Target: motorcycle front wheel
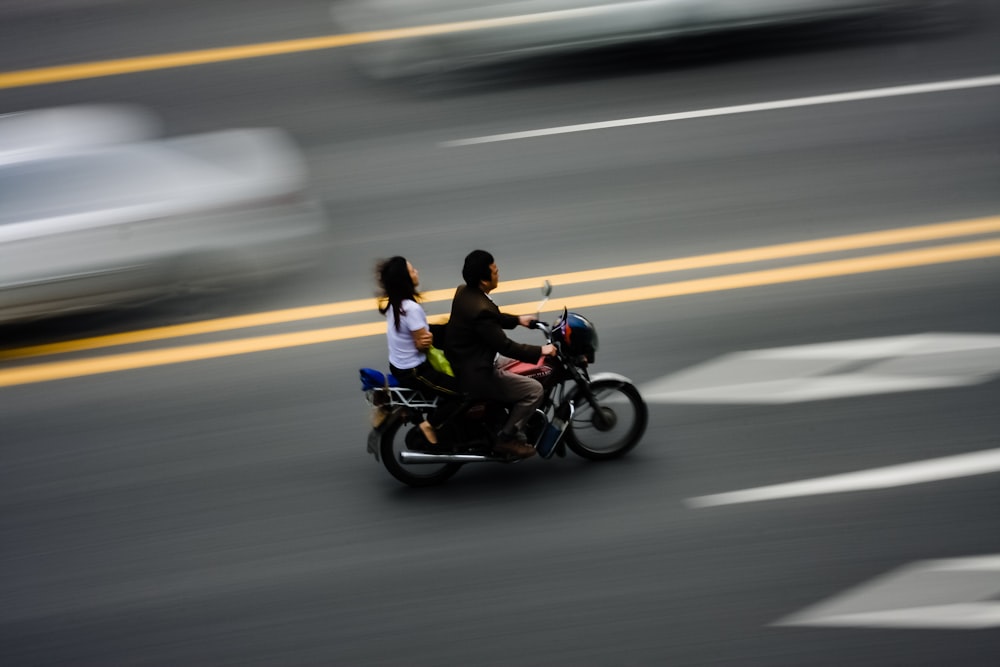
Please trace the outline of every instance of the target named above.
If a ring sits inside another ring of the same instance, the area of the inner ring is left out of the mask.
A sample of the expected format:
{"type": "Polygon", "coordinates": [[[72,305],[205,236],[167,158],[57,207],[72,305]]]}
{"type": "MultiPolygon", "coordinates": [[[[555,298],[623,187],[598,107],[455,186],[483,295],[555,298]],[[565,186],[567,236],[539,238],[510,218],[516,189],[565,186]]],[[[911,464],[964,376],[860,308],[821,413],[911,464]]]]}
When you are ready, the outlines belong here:
{"type": "Polygon", "coordinates": [[[381,437],[380,444],[380,460],[391,475],[405,484],[416,487],[422,487],[435,485],[443,483],[456,473],[461,468],[461,463],[437,463],[403,464],[400,459],[400,453],[409,449],[406,443],[407,435],[413,429],[419,430],[419,426],[402,420],[398,420],[387,426],[381,437]]]}
{"type": "Polygon", "coordinates": [[[566,443],[571,450],[581,457],[596,461],[614,459],[622,456],[637,445],[647,426],[648,416],[647,407],[635,385],[615,380],[598,380],[590,386],[600,410],[600,415],[585,397],[580,395],[574,398],[574,412],[570,426],[566,433],[566,443]]]}

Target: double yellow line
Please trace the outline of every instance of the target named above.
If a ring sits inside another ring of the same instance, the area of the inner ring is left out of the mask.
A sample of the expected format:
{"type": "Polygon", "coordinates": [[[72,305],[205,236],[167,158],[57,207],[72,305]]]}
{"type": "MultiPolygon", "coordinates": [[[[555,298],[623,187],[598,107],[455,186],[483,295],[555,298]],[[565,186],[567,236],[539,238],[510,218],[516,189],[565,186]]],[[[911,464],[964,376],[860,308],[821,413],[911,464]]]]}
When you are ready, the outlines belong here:
{"type": "MultiPolygon", "coordinates": [[[[987,258],[1000,256],[1000,238],[984,238],[979,240],[826,261],[559,298],[560,305],[575,309],[843,276],[987,258]]],[[[850,235],[630,265],[566,273],[547,277],[555,285],[577,284],[798,257],[1000,233],[1000,216],[985,218],[850,235]]],[[[331,342],[384,334],[384,321],[368,323],[124,353],[0,369],[0,387],[25,384],[331,342]]],[[[0,359],[8,360],[90,350],[342,315],[375,310],[372,298],[202,321],[39,346],[0,351],[0,359]]],[[[539,287],[544,277],[505,281],[495,293],[522,291],[539,287]]],[[[451,299],[452,288],[424,293],[426,304],[451,299]]],[[[507,312],[533,312],[535,301],[505,306],[507,312]]]]}

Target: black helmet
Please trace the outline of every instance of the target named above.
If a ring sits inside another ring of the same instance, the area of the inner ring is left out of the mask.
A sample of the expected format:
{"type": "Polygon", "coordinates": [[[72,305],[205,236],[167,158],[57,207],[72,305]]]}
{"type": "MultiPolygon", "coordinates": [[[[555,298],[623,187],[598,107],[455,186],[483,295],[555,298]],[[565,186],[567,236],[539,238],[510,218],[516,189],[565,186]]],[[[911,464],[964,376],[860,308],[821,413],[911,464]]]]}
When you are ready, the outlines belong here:
{"type": "Polygon", "coordinates": [[[589,363],[594,363],[595,354],[599,343],[596,329],[590,321],[578,313],[564,311],[564,315],[556,321],[552,334],[553,341],[561,343],[565,349],[573,356],[584,356],[589,363]]]}

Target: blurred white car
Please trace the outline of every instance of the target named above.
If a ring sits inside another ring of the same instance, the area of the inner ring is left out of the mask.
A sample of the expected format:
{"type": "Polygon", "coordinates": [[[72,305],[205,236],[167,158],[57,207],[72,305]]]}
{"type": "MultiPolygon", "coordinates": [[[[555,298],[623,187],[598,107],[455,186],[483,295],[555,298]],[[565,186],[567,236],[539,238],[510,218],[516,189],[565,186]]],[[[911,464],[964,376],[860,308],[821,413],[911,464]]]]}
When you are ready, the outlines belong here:
{"type": "Polygon", "coordinates": [[[511,0],[337,0],[330,9],[334,23],[346,34],[422,27],[420,33],[412,36],[385,35],[374,41],[351,46],[352,57],[375,79],[430,74],[478,64],[523,58],[548,52],[581,50],[606,45],[744,28],[870,16],[891,12],[943,12],[962,0],[511,0]]]}
{"type": "Polygon", "coordinates": [[[144,108],[126,105],[78,105],[31,110],[0,115],[0,164],[19,161],[80,147],[145,140],[162,136],[162,123],[159,117],[144,108]]]}
{"type": "MultiPolygon", "coordinates": [[[[0,322],[9,322],[168,296],[204,288],[228,288],[299,270],[321,259],[330,237],[328,221],[319,202],[307,193],[307,170],[299,150],[286,133],[276,129],[239,129],[167,139],[86,143],[65,138],[43,142],[45,150],[19,149],[20,159],[0,159],[0,322]]],[[[0,137],[0,147],[15,143],[0,137]]]]}

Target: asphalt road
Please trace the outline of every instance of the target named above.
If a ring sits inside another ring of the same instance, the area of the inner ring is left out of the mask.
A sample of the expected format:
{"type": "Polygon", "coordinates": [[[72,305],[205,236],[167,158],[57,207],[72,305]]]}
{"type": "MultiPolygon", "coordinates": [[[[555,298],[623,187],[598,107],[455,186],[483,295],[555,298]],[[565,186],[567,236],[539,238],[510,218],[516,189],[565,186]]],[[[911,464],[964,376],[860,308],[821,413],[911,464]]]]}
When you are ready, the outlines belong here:
{"type": "MultiPolygon", "coordinates": [[[[355,380],[358,366],[384,366],[384,340],[368,336],[258,353],[0,387],[0,664],[699,665],[995,665],[1000,657],[997,566],[932,576],[927,561],[1000,555],[1000,472],[983,469],[930,482],[708,507],[688,501],[714,494],[994,450],[1000,430],[998,354],[966,349],[922,357],[893,377],[967,378],[960,386],[785,403],[677,403],[655,398],[658,381],[733,352],[927,333],[1000,334],[997,258],[984,257],[802,280],[764,282],[583,308],[602,335],[595,371],[623,372],[651,396],[650,425],[640,447],[620,462],[592,465],[573,457],[506,466],[466,467],[444,487],[417,491],[400,486],[364,451],[367,413],[355,380]],[[779,623],[851,589],[866,596],[846,625],[787,626],[779,623]],[[888,594],[877,582],[909,565],[927,577],[888,594]],[[984,628],[966,629],[977,612],[984,628]]],[[[0,112],[71,102],[118,101],[146,104],[162,114],[171,134],[250,125],[282,125],[299,138],[337,227],[338,248],[320,273],[265,293],[183,302],[2,330],[4,349],[220,316],[367,297],[375,258],[403,252],[418,265],[426,290],[450,288],[466,251],[485,246],[497,256],[503,282],[750,248],[992,216],[1000,211],[1000,97],[996,86],[660,123],[461,147],[441,143],[491,134],[1000,74],[1000,10],[985,3],[975,29],[935,36],[828,35],[793,45],[763,40],[561,59],[454,80],[433,90],[371,84],[354,73],[343,49],[2,90],[0,112]]],[[[325,34],[325,2],[163,3],[148,1],[11,17],[0,25],[0,60],[5,70],[325,34]]],[[[578,284],[557,283],[550,307],[589,294],[996,239],[985,233],[578,284]]],[[[70,359],[373,321],[372,312],[66,355],[70,359]]],[[[870,386],[870,359],[848,358],[844,368],[811,374],[870,386]]],[[[531,288],[496,295],[501,304],[531,303],[538,294],[531,288]]],[[[0,362],[0,372],[58,361],[62,356],[0,362]]],[[[874,362],[909,364],[886,351],[874,362]]]]}

